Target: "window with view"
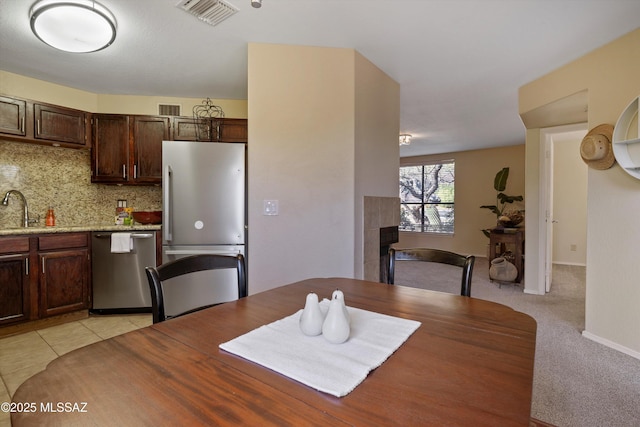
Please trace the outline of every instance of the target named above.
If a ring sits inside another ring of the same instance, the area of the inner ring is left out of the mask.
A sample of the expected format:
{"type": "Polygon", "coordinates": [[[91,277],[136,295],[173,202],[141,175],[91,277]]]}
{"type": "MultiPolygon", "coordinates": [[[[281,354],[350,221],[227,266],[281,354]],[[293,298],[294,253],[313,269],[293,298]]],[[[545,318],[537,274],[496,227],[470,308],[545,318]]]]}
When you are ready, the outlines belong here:
{"type": "Polygon", "coordinates": [[[453,234],[454,228],[455,161],[451,160],[439,163],[400,167],[399,180],[400,184],[399,189],[401,205],[400,231],[423,232],[446,234],[453,234]]]}

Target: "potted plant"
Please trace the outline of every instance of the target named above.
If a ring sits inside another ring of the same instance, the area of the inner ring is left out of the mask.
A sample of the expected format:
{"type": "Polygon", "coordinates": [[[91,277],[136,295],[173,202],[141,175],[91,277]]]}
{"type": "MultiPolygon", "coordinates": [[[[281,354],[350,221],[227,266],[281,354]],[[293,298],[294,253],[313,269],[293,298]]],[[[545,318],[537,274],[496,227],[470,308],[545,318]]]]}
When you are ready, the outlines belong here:
{"type": "MultiPolygon", "coordinates": [[[[507,211],[505,209],[508,205],[518,201],[523,201],[523,196],[510,196],[504,193],[509,175],[509,167],[505,167],[496,174],[494,181],[494,188],[497,192],[496,201],[496,205],[486,205],[480,206],[480,208],[492,210],[491,211],[496,214],[497,224],[508,227],[514,227],[520,223],[524,218],[521,210],[507,211]]],[[[491,229],[482,229],[483,233],[488,237],[491,229]]]]}

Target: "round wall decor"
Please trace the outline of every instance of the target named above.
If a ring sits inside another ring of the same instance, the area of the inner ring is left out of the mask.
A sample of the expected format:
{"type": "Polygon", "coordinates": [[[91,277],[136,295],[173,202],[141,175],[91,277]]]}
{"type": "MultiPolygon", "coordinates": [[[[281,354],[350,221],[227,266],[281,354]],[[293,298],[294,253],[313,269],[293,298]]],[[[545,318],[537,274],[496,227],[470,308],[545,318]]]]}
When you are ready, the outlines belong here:
{"type": "Polygon", "coordinates": [[[640,101],[640,97],[636,97],[626,108],[620,116],[614,128],[612,146],[613,144],[613,152],[617,162],[626,172],[637,179],[640,179],[640,126],[638,118],[638,113],[640,101]]]}

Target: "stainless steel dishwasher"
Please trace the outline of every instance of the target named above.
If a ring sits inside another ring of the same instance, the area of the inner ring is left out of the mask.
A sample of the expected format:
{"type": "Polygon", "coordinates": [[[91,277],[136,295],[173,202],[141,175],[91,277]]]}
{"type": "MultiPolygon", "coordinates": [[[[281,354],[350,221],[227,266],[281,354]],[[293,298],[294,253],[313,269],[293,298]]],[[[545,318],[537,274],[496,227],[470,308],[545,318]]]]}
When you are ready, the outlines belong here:
{"type": "Polygon", "coordinates": [[[151,266],[156,266],[156,231],[131,231],[132,248],[128,253],[111,253],[111,237],[114,232],[92,232],[92,261],[93,299],[92,312],[104,314],[117,313],[151,312],[151,300],[149,287],[144,267],[151,266]]]}

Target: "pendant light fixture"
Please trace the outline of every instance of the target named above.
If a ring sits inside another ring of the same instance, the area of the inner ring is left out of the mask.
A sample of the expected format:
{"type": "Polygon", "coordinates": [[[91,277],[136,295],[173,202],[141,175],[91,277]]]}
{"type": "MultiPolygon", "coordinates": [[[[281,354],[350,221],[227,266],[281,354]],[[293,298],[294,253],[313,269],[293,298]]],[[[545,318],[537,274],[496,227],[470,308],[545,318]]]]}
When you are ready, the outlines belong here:
{"type": "Polygon", "coordinates": [[[87,53],[101,50],[112,44],[116,37],[116,21],[114,15],[106,8],[93,0],[40,0],[33,5],[30,12],[31,29],[38,38],[48,45],[63,51],[75,53],[87,53]]]}

